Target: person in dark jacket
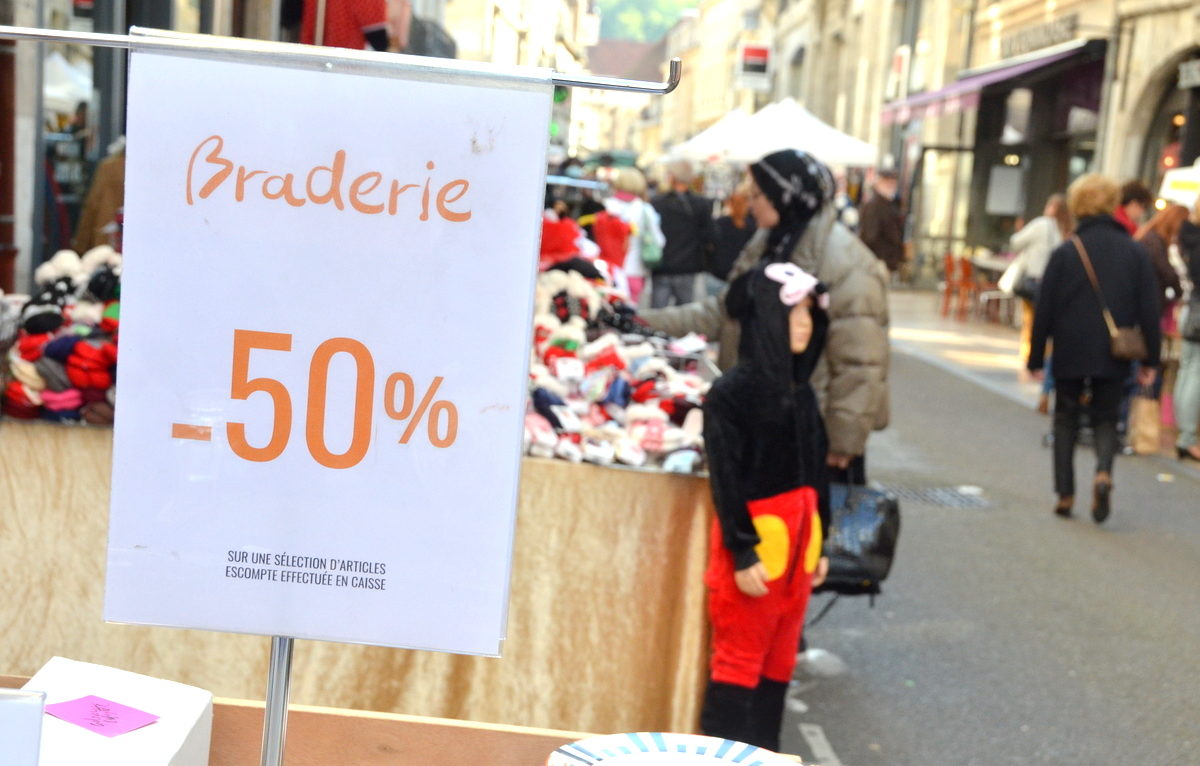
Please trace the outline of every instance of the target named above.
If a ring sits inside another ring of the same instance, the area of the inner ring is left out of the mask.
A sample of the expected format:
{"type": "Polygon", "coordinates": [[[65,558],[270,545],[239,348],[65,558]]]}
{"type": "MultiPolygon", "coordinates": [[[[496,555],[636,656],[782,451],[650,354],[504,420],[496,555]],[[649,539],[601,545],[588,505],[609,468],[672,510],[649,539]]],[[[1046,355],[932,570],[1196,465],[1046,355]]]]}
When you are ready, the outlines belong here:
{"type": "Polygon", "coordinates": [[[884,262],[891,273],[898,272],[904,260],[903,233],[904,222],[896,200],[898,179],[896,171],[889,169],[882,169],[877,172],[877,177],[869,199],[859,208],[859,238],[884,262]]]}
{"type": "Polygon", "coordinates": [[[659,215],[661,231],[665,237],[661,262],[652,268],[651,287],[651,307],[660,308],[670,305],[672,300],[679,306],[693,301],[696,276],[705,270],[705,263],[714,241],[715,233],[711,201],[691,191],[694,172],[691,163],[685,160],[676,160],[668,168],[672,190],[652,198],[651,203],[659,215]]]}
{"type": "Polygon", "coordinates": [[[1068,190],[1068,206],[1077,223],[1076,234],[1053,251],[1043,277],[1035,314],[1028,368],[1041,377],[1047,340],[1053,339],[1056,388],[1053,461],[1055,490],[1059,499],[1053,511],[1061,517],[1070,517],[1075,493],[1073,459],[1081,411],[1087,406],[1093,427],[1096,456],[1092,512],[1094,522],[1101,523],[1109,516],[1113,460],[1119,445],[1117,427],[1124,380],[1130,375],[1130,362],[1116,359],[1111,352],[1110,332],[1077,244],[1081,242],[1095,273],[1104,301],[1117,327],[1139,326],[1149,352],[1138,373],[1138,384],[1152,386],[1158,370],[1160,345],[1158,285],[1147,253],[1112,216],[1121,192],[1113,180],[1098,174],[1086,174],[1075,181],[1068,190]]]}
{"type": "MultiPolygon", "coordinates": [[[[1173,393],[1176,420],[1179,428],[1176,444],[1177,454],[1180,460],[1191,460],[1200,462],[1200,441],[1197,434],[1200,429],[1200,340],[1190,340],[1183,338],[1181,345],[1180,360],[1173,393]]],[[[1197,293],[1200,289],[1200,199],[1198,199],[1189,218],[1182,223],[1178,237],[1181,254],[1186,264],[1192,292],[1181,317],[1181,325],[1186,322],[1188,313],[1200,310],[1200,300],[1197,293]]]]}
{"type": "Polygon", "coordinates": [[[709,265],[708,272],[723,284],[727,281],[729,273],[741,252],[757,229],[756,223],[748,208],[748,197],[746,189],[740,187],[730,195],[726,203],[727,213],[715,220],[715,244],[709,265]]]}
{"type": "Polygon", "coordinates": [[[762,264],[737,279],[728,290],[727,308],[741,323],[739,362],[712,385],[704,405],[704,434],[716,515],[706,576],[713,640],[710,678],[701,714],[702,732],[777,750],[786,693],[812,587],[824,580],[829,560],[822,556],[822,543],[829,521],[827,442],[817,398],[809,382],[823,349],[828,326],[823,285],[791,262],[762,264]]]}

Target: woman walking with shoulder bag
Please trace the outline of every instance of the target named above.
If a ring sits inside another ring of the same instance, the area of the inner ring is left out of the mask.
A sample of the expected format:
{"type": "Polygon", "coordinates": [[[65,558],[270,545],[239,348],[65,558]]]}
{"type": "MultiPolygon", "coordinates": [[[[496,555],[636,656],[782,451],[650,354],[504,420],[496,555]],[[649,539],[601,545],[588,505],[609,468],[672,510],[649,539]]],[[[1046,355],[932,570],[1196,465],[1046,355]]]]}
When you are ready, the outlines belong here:
{"type": "Polygon", "coordinates": [[[1160,345],[1158,284],[1145,249],[1133,241],[1112,215],[1121,194],[1116,182],[1098,174],[1086,174],[1075,181],[1068,190],[1068,209],[1078,223],[1074,236],[1054,250],[1044,273],[1034,316],[1028,369],[1041,378],[1047,340],[1053,339],[1056,388],[1053,461],[1055,490],[1059,498],[1053,511],[1061,517],[1070,517],[1075,494],[1073,460],[1081,412],[1087,407],[1095,434],[1096,467],[1093,482],[1092,517],[1097,524],[1107,520],[1111,510],[1112,466],[1119,444],[1117,425],[1124,384],[1134,357],[1140,361],[1139,385],[1152,386],[1158,370],[1160,345]],[[1125,341],[1141,340],[1141,351],[1130,352],[1125,341]]]}

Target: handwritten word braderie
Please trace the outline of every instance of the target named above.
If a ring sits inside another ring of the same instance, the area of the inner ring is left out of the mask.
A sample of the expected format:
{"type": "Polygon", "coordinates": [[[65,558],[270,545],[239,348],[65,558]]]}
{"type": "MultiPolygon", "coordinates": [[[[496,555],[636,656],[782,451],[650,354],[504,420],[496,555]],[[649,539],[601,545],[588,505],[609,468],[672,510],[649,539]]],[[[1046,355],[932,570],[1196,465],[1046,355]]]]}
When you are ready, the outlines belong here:
{"type": "MultiPolygon", "coordinates": [[[[210,198],[224,187],[239,204],[255,198],[272,201],[282,200],[292,207],[302,207],[307,204],[332,205],[339,211],[351,210],[366,215],[407,215],[419,211],[419,221],[429,221],[431,210],[450,223],[461,223],[471,220],[471,209],[462,209],[461,201],[470,189],[470,183],[464,179],[453,179],[436,188],[431,175],[426,174],[421,183],[405,183],[393,177],[384,185],[384,174],[370,170],[346,181],[346,150],[336,151],[330,164],[314,166],[305,173],[301,182],[296,173],[259,169],[237,163],[225,155],[225,141],[221,135],[212,135],[200,142],[192,152],[187,168],[186,202],[195,206],[197,197],[202,200],[210,198]]],[[[435,171],[435,163],[429,160],[425,165],[426,170],[435,171]]]]}

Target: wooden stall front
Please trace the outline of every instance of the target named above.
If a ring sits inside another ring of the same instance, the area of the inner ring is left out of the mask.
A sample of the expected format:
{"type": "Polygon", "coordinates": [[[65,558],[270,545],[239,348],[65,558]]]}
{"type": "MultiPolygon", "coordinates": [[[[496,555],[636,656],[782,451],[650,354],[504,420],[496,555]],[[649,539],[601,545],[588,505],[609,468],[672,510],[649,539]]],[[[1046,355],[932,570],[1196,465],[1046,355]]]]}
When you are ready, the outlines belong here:
{"type": "MultiPolygon", "coordinates": [[[[501,659],[297,640],[290,685],[292,703],[598,733],[656,730],[694,732],[708,659],[703,580],[711,505],[706,481],[695,477],[634,472],[528,458],[523,465],[507,636],[501,659]]],[[[9,421],[0,421],[0,574],[6,587],[0,602],[0,672],[29,676],[55,654],[191,684],[228,698],[264,698],[270,640],[264,637],[103,623],[102,619],[112,433],[104,429],[9,421]]]]}

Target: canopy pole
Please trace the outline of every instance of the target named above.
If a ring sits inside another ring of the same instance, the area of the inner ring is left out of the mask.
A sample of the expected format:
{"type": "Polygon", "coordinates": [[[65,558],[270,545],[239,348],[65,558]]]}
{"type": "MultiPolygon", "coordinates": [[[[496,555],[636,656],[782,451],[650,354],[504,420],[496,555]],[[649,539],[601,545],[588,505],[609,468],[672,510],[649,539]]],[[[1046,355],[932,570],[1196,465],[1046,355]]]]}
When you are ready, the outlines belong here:
{"type": "MultiPolygon", "coordinates": [[[[337,49],[206,35],[188,35],[146,29],[146,34],[135,35],[68,31],[0,25],[0,39],[43,41],[120,48],[136,47],[145,50],[175,51],[190,50],[207,53],[244,52],[259,52],[265,55],[273,53],[311,51],[306,54],[335,61],[339,59],[362,63],[364,52],[337,49]]],[[[676,88],[681,78],[682,66],[679,57],[669,60],[668,80],[656,82],[590,75],[569,76],[558,73],[552,74],[551,80],[555,85],[665,95],[676,88]]],[[[438,60],[419,57],[423,64],[428,65],[438,60]]],[[[384,56],[401,56],[405,54],[365,54],[384,56]]]]}

